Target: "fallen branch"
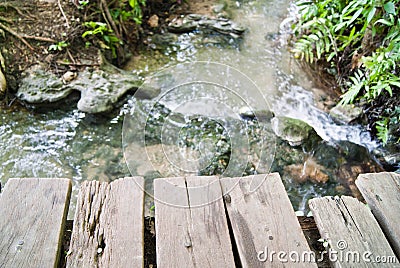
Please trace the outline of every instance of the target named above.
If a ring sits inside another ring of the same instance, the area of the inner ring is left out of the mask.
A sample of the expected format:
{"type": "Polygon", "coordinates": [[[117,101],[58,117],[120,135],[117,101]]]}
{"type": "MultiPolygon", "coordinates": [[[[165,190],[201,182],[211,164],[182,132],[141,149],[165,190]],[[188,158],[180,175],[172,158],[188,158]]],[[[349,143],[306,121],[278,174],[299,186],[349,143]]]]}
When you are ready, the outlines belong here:
{"type": "Polygon", "coordinates": [[[21,37],[28,39],[32,39],[34,40],[46,42],[53,43],[57,43],[57,41],[53,39],[45,37],[36,36],[32,36],[23,34],[21,34],[21,37]]]}
{"type": "Polygon", "coordinates": [[[17,38],[21,40],[21,42],[23,42],[26,46],[32,50],[34,50],[34,48],[19,34],[10,28],[1,23],[0,24],[0,28],[1,28],[8,32],[17,38]]]}
{"type": "Polygon", "coordinates": [[[58,6],[66,22],[66,24],[67,28],[71,28],[70,27],[68,19],[65,14],[61,5],[60,0],[57,1],[58,5],[58,6]]]}
{"type": "Polygon", "coordinates": [[[74,64],[76,64],[76,62],[72,55],[71,54],[68,48],[66,50],[68,55],[70,59],[73,63],[74,64]]]}
{"type": "Polygon", "coordinates": [[[104,10],[103,16],[109,26],[114,32],[117,38],[121,40],[122,39],[121,36],[120,32],[117,27],[111,15],[107,4],[105,0],[101,0],[101,8],[103,12],[104,10]]]}
{"type": "Polygon", "coordinates": [[[86,66],[100,66],[100,64],[98,63],[73,63],[61,61],[56,61],[57,64],[71,66],[83,66],[81,67],[86,66]]]}

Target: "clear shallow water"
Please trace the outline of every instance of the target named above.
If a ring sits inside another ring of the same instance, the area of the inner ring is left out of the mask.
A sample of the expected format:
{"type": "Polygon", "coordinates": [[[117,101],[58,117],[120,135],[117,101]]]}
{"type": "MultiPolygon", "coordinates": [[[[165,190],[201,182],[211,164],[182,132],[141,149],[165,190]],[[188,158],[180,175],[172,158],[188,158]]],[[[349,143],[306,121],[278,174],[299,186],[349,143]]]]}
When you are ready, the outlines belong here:
{"type": "MultiPolygon", "coordinates": [[[[134,59],[126,66],[127,70],[149,77],[163,69],[172,68],[177,64],[197,61],[216,62],[228,65],[238,70],[250,79],[257,87],[242,87],[239,99],[251,100],[251,107],[255,110],[264,110],[269,108],[276,114],[300,119],[311,125],[323,140],[314,142],[310,145],[294,148],[287,146],[285,142],[277,140],[279,155],[271,171],[280,171],[295,209],[305,210],[307,199],[317,196],[349,193],[334,178],[341,163],[357,165],[366,159],[355,160],[345,159],[336,150],[325,150],[326,148],[335,148],[338,141],[349,141],[366,147],[372,151],[377,145],[361,127],[337,124],[323,111],[317,108],[316,96],[310,91],[314,84],[292,59],[285,46],[285,25],[280,25],[287,15],[290,1],[264,1],[232,2],[227,8],[232,11],[234,21],[240,23],[248,29],[242,42],[221,40],[220,36],[203,35],[199,33],[183,34],[175,37],[174,41],[167,46],[161,46],[150,40],[150,45],[141,52],[141,56],[134,59]],[[293,174],[285,170],[285,165],[294,164],[302,165],[310,158],[316,159],[330,177],[329,182],[317,184],[312,182],[299,183],[294,180],[293,174]],[[256,97],[260,93],[264,98],[256,97]],[[320,153],[324,150],[332,153],[320,153]]],[[[119,110],[107,117],[88,115],[78,111],[75,104],[68,104],[66,109],[51,108],[44,111],[30,111],[23,109],[10,111],[0,110],[0,176],[3,185],[10,177],[65,177],[73,179],[75,196],[80,182],[89,179],[108,181],[131,174],[126,166],[122,148],[122,129],[124,114],[139,104],[132,98],[119,110]]],[[[187,88],[180,91],[173,91],[162,100],[162,104],[173,111],[189,115],[201,114],[206,116],[218,114],[215,103],[231,103],[232,110],[231,115],[237,113],[242,103],[236,102],[234,97],[217,88],[199,89],[204,94],[202,102],[191,103],[190,99],[199,97],[187,88]],[[207,90],[214,92],[207,95],[207,90]]],[[[177,72],[162,76],[154,76],[158,83],[165,88],[175,83],[179,77],[190,77],[193,73],[188,69],[182,68],[177,72]]],[[[194,150],[189,152],[189,158],[198,159],[195,153],[204,150],[204,155],[213,150],[212,142],[203,139],[194,150]]],[[[135,170],[130,170],[139,174],[149,172],[138,159],[135,170]]],[[[158,152],[157,144],[147,144],[149,149],[158,152]]],[[[218,115],[229,117],[230,113],[218,115]]],[[[177,148],[171,147],[172,152],[177,148]]]]}

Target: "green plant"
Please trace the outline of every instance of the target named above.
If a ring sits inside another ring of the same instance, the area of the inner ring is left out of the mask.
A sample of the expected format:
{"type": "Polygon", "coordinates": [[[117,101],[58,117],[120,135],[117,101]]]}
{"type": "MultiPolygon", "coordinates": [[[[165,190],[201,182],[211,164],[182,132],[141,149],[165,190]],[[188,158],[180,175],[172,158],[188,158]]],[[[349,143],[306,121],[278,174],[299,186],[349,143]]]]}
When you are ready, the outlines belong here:
{"type": "Polygon", "coordinates": [[[142,7],[146,5],[146,0],[123,0],[119,2],[119,6],[117,8],[113,8],[111,11],[112,16],[115,21],[118,21],[120,18],[122,21],[126,21],[132,19],[135,23],[140,24],[142,23],[142,7]]]}
{"type": "Polygon", "coordinates": [[[64,41],[61,41],[55,44],[50,45],[49,48],[50,51],[61,51],[65,48],[69,46],[69,44],[68,43],[64,41]]]}
{"type": "Polygon", "coordinates": [[[79,4],[78,9],[82,9],[89,4],[89,1],[88,0],[86,1],[78,1],[79,4]]]}
{"type": "Polygon", "coordinates": [[[355,50],[362,46],[362,41],[366,33],[374,35],[380,30],[375,26],[375,22],[382,18],[382,11],[383,7],[392,12],[394,4],[392,2],[382,3],[385,1],[371,0],[360,0],[356,1],[334,0],[316,1],[304,0],[300,0],[295,3],[299,8],[300,19],[293,27],[294,33],[298,38],[294,45],[293,51],[298,58],[304,59],[308,62],[312,63],[315,59],[319,60],[323,58],[328,62],[335,58],[349,46],[354,47],[355,50]]]}
{"type": "MultiPolygon", "coordinates": [[[[340,104],[347,104],[362,100],[368,103],[383,95],[389,98],[396,96],[400,87],[399,69],[400,57],[400,20],[398,16],[398,7],[400,0],[326,0],[322,1],[300,0],[295,3],[299,8],[299,20],[293,27],[295,38],[292,51],[296,58],[303,59],[310,63],[320,60],[330,62],[331,67],[336,67],[343,93],[340,104]],[[353,55],[352,68],[344,74],[341,69],[342,59],[353,55]],[[362,54],[360,58],[355,57],[358,53],[362,54]]],[[[388,114],[376,122],[377,137],[385,144],[390,137],[393,114],[388,114]]]]}
{"type": "Polygon", "coordinates": [[[389,138],[389,132],[388,125],[389,119],[387,118],[385,118],[381,120],[376,122],[377,137],[385,144],[386,144],[389,138]]]}
{"type": "MultiPolygon", "coordinates": [[[[122,41],[115,36],[112,30],[108,28],[107,24],[101,22],[97,22],[91,21],[89,22],[85,22],[83,25],[89,29],[82,34],[83,39],[84,38],[88,36],[99,36],[105,42],[101,42],[100,45],[102,48],[111,50],[114,58],[116,57],[116,46],[122,44],[122,41]]],[[[86,45],[87,47],[87,43],[86,41],[86,45]]]]}

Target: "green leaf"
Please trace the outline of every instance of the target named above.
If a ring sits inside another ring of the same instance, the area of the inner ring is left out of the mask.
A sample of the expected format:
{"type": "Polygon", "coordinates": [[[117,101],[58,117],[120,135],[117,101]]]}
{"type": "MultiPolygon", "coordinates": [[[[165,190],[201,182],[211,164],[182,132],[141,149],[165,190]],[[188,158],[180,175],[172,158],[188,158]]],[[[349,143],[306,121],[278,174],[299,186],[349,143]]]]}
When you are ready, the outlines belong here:
{"type": "Polygon", "coordinates": [[[319,39],[319,37],[318,36],[314,34],[310,34],[309,36],[308,34],[308,38],[314,40],[314,41],[318,41],[319,39]]]}
{"type": "Polygon", "coordinates": [[[367,19],[367,23],[369,24],[374,16],[376,11],[376,9],[377,8],[373,7],[368,14],[367,19]]]}
{"type": "Polygon", "coordinates": [[[390,14],[396,15],[396,13],[395,6],[393,2],[387,2],[389,3],[385,3],[384,6],[385,11],[390,14]]]}
{"type": "Polygon", "coordinates": [[[336,32],[347,26],[347,22],[346,21],[338,24],[334,27],[334,31],[336,32]]]}
{"type": "Polygon", "coordinates": [[[376,122],[377,135],[378,139],[379,139],[385,144],[386,144],[389,138],[389,130],[387,126],[388,122],[388,118],[385,118],[381,120],[376,122]]]}
{"type": "Polygon", "coordinates": [[[49,46],[49,50],[57,50],[58,48],[56,44],[53,44],[49,46]]]}
{"type": "Polygon", "coordinates": [[[362,12],[363,10],[364,9],[359,9],[352,17],[350,21],[349,21],[347,25],[349,25],[355,21],[359,16],[362,12]]]}
{"type": "Polygon", "coordinates": [[[336,53],[335,52],[331,52],[327,58],[327,62],[330,62],[336,55],[336,53]]]}
{"type": "Polygon", "coordinates": [[[358,84],[353,85],[346,93],[342,95],[342,98],[340,102],[338,103],[341,105],[352,103],[359,93],[363,85],[362,83],[358,83],[358,84]]]}
{"type": "Polygon", "coordinates": [[[137,5],[138,4],[136,0],[129,0],[129,4],[132,9],[134,9],[137,5]]]}
{"type": "Polygon", "coordinates": [[[400,88],[400,82],[394,81],[390,81],[389,79],[389,84],[396,86],[400,88]]]}
{"type": "Polygon", "coordinates": [[[388,26],[392,26],[393,24],[393,23],[387,20],[383,19],[381,19],[377,20],[374,24],[374,25],[378,23],[380,23],[388,26]]]}

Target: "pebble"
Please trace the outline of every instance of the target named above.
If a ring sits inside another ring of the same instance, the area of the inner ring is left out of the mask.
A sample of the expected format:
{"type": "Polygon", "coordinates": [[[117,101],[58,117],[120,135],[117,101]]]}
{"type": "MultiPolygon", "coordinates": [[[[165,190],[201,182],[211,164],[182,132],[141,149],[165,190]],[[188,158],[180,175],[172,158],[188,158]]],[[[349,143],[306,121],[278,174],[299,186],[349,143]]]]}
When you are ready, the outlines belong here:
{"type": "Polygon", "coordinates": [[[154,14],[155,15],[153,15],[149,18],[147,22],[150,27],[154,28],[158,27],[159,23],[159,18],[158,16],[154,14]]]}
{"type": "Polygon", "coordinates": [[[62,76],[62,80],[64,84],[65,84],[72,81],[73,80],[77,77],[77,73],[69,71],[68,71],[62,76]]]}

